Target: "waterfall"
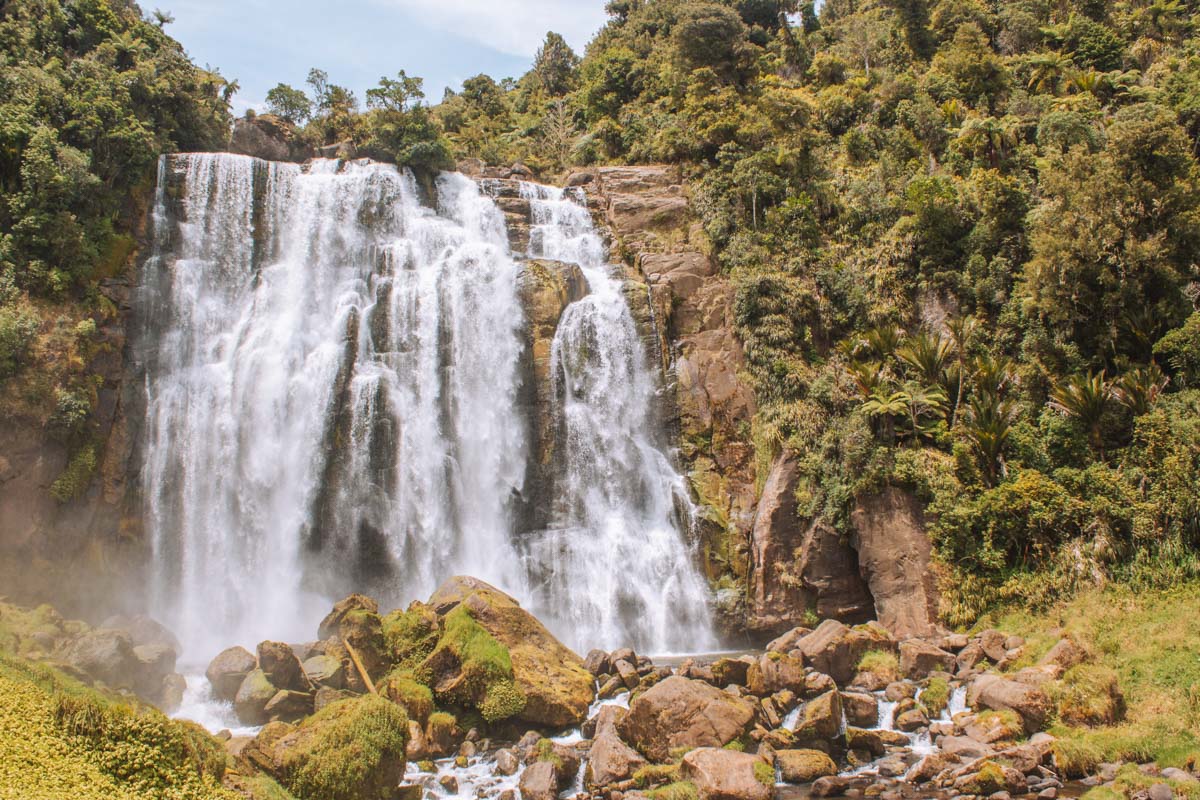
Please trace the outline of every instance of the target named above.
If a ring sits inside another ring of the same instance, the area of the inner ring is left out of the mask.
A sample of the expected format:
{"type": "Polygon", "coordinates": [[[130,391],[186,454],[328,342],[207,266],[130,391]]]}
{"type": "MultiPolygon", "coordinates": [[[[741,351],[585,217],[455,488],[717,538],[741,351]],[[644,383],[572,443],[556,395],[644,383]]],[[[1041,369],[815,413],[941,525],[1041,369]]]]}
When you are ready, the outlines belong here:
{"type": "MultiPolygon", "coordinates": [[[[529,422],[517,399],[522,386],[523,314],[518,294],[521,264],[510,252],[502,213],[471,179],[447,172],[436,181],[436,210],[425,207],[412,175],[382,163],[318,160],[302,165],[268,163],[228,153],[164,157],[154,215],[156,249],[145,265],[135,308],[140,324],[134,355],[144,372],[146,408],[142,482],[146,524],[153,551],[155,608],[179,631],[191,656],[207,656],[234,642],[251,645],[264,638],[304,641],[333,599],[360,590],[393,605],[426,596],[450,574],[474,574],[533,605],[553,630],[576,648],[633,644],[653,648],[696,648],[707,643],[706,589],[691,564],[682,481],[652,434],[654,385],[617,280],[603,269],[604,249],[587,219],[548,220],[533,231],[540,251],[581,264],[592,294],[567,309],[553,355],[565,390],[561,411],[569,438],[561,487],[566,522],[555,536],[522,536],[515,511],[527,488],[529,422]]],[[[535,200],[535,208],[570,213],[560,197],[535,200]]]]}
{"type": "Polygon", "coordinates": [[[561,473],[554,486],[563,515],[555,529],[533,539],[530,547],[540,607],[586,641],[609,648],[621,645],[680,652],[700,652],[713,646],[704,583],[695,566],[695,554],[687,539],[692,524],[692,506],[685,483],[665,452],[661,422],[654,413],[659,386],[627,302],[618,267],[606,264],[606,251],[580,194],[526,182],[521,193],[531,204],[532,224],[529,256],[577,264],[587,278],[589,294],[566,308],[551,345],[558,414],[565,436],[561,473]]]}

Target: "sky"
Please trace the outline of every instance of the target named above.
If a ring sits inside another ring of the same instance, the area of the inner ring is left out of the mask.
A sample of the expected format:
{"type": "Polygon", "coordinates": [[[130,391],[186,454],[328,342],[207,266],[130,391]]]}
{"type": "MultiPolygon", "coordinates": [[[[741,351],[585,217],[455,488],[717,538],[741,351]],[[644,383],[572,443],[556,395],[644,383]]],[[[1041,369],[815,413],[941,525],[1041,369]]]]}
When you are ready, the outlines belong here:
{"type": "Polygon", "coordinates": [[[218,69],[225,78],[238,80],[241,87],[233,102],[235,112],[262,108],[267,91],[280,82],[302,89],[310,67],[325,69],[331,82],[351,88],[361,100],[382,76],[394,77],[399,70],[425,79],[426,101],[439,102],[445,87],[459,88],[464,79],[483,72],[495,78],[518,77],[527,71],[547,31],[558,31],[579,54],[605,21],[604,0],[343,0],[339,3],[294,0],[142,0],[142,9],[168,11],[176,20],[166,30],[181,42],[196,64],[218,69]]]}

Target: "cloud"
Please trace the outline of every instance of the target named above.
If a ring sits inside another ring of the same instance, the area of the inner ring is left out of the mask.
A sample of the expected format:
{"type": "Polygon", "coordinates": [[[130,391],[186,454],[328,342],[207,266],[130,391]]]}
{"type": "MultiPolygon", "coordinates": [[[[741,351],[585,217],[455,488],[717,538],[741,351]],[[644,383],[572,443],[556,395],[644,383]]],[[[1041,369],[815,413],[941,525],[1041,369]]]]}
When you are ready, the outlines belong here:
{"type": "Polygon", "coordinates": [[[593,34],[605,23],[604,0],[375,0],[377,5],[409,11],[424,24],[480,43],[500,52],[518,56],[532,57],[548,31],[559,32],[576,50],[581,51],[593,34]]]}

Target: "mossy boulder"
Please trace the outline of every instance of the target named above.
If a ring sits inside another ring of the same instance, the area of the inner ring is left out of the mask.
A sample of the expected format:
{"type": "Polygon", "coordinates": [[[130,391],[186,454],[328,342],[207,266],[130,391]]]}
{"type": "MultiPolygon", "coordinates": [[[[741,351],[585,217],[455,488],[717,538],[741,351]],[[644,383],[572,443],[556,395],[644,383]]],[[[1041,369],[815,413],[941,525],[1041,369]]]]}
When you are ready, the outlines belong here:
{"type": "Polygon", "coordinates": [[[381,695],[404,708],[409,718],[424,726],[434,709],[433,693],[429,687],[416,681],[408,671],[399,670],[391,673],[379,684],[378,689],[381,695]]]}
{"type": "Polygon", "coordinates": [[[441,633],[441,623],[437,614],[432,608],[422,602],[414,602],[405,610],[394,610],[381,619],[382,629],[389,657],[396,667],[407,668],[414,668],[427,658],[437,646],[441,633]]]}
{"type": "Polygon", "coordinates": [[[1126,708],[1123,694],[1120,689],[1115,671],[1098,665],[1082,663],[1068,669],[1061,681],[1050,684],[1047,690],[1055,706],[1058,718],[1061,722],[1074,726],[1090,726],[1113,725],[1124,718],[1126,708]]]}
{"type": "Polygon", "coordinates": [[[323,621],[318,632],[324,640],[332,644],[348,645],[358,657],[363,667],[374,681],[381,679],[391,667],[392,661],[385,639],[382,621],[374,601],[361,595],[353,595],[340,602],[323,621]]]}
{"type": "Polygon", "coordinates": [[[775,774],[771,765],[759,757],[726,749],[712,748],[698,748],[687,753],[682,760],[681,777],[695,786],[700,800],[770,800],[774,795],[775,774]]]}
{"type": "Polygon", "coordinates": [[[841,733],[843,721],[843,711],[840,694],[835,690],[821,695],[811,700],[805,705],[799,722],[793,732],[799,741],[832,740],[841,733]]]}
{"type": "Polygon", "coordinates": [[[262,669],[253,669],[244,679],[235,696],[233,703],[237,718],[245,725],[263,725],[271,718],[266,709],[267,705],[280,690],[268,678],[262,669]]]}
{"type": "Polygon", "coordinates": [[[290,646],[282,642],[264,641],[257,646],[258,666],[272,684],[279,688],[294,691],[307,691],[310,687],[300,661],[290,646]]]}
{"type": "Polygon", "coordinates": [[[488,721],[516,716],[535,726],[562,727],[582,724],[594,696],[594,680],[578,655],[557,640],[537,619],[520,607],[517,601],[494,587],[472,578],[454,577],[442,585],[428,602],[442,621],[443,635],[435,650],[424,663],[434,676],[434,691],[441,696],[443,686],[450,693],[465,692],[488,721]]]}
{"type": "Polygon", "coordinates": [[[778,750],[775,755],[777,764],[784,782],[796,784],[812,782],[821,777],[838,774],[837,766],[829,756],[821,751],[808,749],[778,750]]]}
{"type": "Polygon", "coordinates": [[[374,599],[358,593],[352,594],[335,604],[333,608],[322,621],[318,628],[318,639],[325,640],[340,635],[341,623],[352,613],[358,611],[365,611],[369,613],[378,614],[378,604],[374,599]]]}
{"type": "Polygon", "coordinates": [[[282,785],[298,797],[326,800],[391,800],[398,797],[406,763],[405,755],[408,736],[408,719],[403,709],[379,696],[368,695],[331,704],[270,745],[272,772],[282,785]]]}

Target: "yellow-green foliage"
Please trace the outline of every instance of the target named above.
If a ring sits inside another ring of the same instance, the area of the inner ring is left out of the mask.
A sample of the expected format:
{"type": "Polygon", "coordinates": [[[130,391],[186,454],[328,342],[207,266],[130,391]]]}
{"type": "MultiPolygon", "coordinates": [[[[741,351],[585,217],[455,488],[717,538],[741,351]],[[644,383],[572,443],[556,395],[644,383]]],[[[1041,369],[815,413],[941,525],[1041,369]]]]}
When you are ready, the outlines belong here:
{"type": "Polygon", "coordinates": [[[896,656],[888,651],[872,650],[863,655],[858,665],[860,671],[870,673],[890,682],[894,681],[899,679],[899,665],[896,656]]]}
{"type": "Polygon", "coordinates": [[[367,695],[331,704],[301,724],[296,745],[283,750],[282,783],[299,797],[327,800],[360,800],[378,796],[391,789],[387,782],[400,776],[391,771],[378,769],[380,765],[389,762],[398,763],[401,774],[404,766],[408,719],[403,709],[379,696],[367,695]]]}
{"type": "Polygon", "coordinates": [[[697,800],[698,796],[697,787],[692,782],[684,781],[677,781],[647,792],[651,800],[697,800]]]}
{"type": "Polygon", "coordinates": [[[644,789],[663,784],[678,781],[680,774],[680,767],[678,763],[659,765],[655,764],[645,766],[634,772],[633,779],[638,788],[644,789]]]}
{"type": "Polygon", "coordinates": [[[997,740],[1014,740],[1021,737],[1024,731],[1022,719],[1015,712],[1008,710],[1000,710],[998,711],[984,711],[977,715],[976,724],[990,731],[1001,730],[997,740]]]}
{"type": "Polygon", "coordinates": [[[555,765],[556,768],[561,768],[563,764],[562,758],[554,751],[554,742],[546,738],[540,738],[536,745],[536,757],[538,762],[549,762],[555,765]]]}
{"type": "Polygon", "coordinates": [[[927,685],[920,694],[920,700],[931,716],[937,716],[947,707],[951,693],[949,683],[944,678],[934,677],[929,680],[927,685]]]}
{"type": "Polygon", "coordinates": [[[1088,726],[1111,725],[1120,721],[1124,715],[1125,707],[1115,670],[1104,666],[1092,664],[1079,664],[1067,671],[1061,681],[1052,683],[1048,688],[1051,698],[1055,703],[1058,720],[1064,724],[1076,726],[1088,726]]]}
{"type": "Polygon", "coordinates": [[[437,645],[440,632],[436,615],[428,607],[415,602],[405,611],[396,610],[383,617],[382,626],[386,644],[394,663],[399,667],[414,668],[432,653],[437,645]]]}
{"type": "Polygon", "coordinates": [[[1125,720],[1117,724],[1092,728],[1078,727],[1059,722],[1049,730],[1056,738],[1054,746],[1056,761],[1073,777],[1092,773],[1099,763],[1125,761],[1181,767],[1200,754],[1200,634],[1194,615],[1200,604],[1200,582],[1183,582],[1169,589],[1137,592],[1118,586],[1083,594],[1046,612],[1034,614],[1016,610],[990,618],[985,624],[1025,637],[1032,658],[1039,658],[1062,636],[1069,636],[1093,655],[1094,668],[1114,671],[1126,704],[1125,720]]]}
{"type": "Polygon", "coordinates": [[[406,670],[394,670],[381,683],[378,688],[381,695],[403,707],[409,717],[423,725],[428,719],[434,708],[433,695],[430,688],[414,679],[411,672],[406,670]]]}
{"type": "Polygon", "coordinates": [[[459,662],[465,679],[462,687],[450,701],[475,704],[487,721],[492,722],[516,715],[525,708],[526,698],[513,681],[512,663],[508,649],[496,639],[473,618],[465,604],[460,604],[445,616],[443,634],[430,659],[436,659],[441,651],[449,650],[459,662]]]}
{"type": "Polygon", "coordinates": [[[986,796],[1005,789],[1006,785],[1003,769],[994,762],[987,761],[979,769],[974,778],[966,788],[968,793],[986,796]]]}
{"type": "Polygon", "coordinates": [[[115,702],[46,667],[0,655],[0,761],[0,798],[7,800],[195,800],[233,800],[234,796],[219,786],[226,762],[223,747],[198,726],[168,719],[158,711],[115,702]]]}
{"type": "Polygon", "coordinates": [[[52,485],[50,491],[53,497],[60,502],[66,502],[81,496],[89,486],[96,467],[96,454],[94,445],[88,444],[79,449],[72,457],[64,471],[52,485]]]}
{"type": "Polygon", "coordinates": [[[774,786],[776,782],[775,770],[773,766],[760,760],[755,762],[753,769],[755,779],[760,783],[767,786],[774,786]]]}
{"type": "Polygon", "coordinates": [[[1175,797],[1181,797],[1193,800],[1200,797],[1200,783],[1193,781],[1185,781],[1167,780],[1160,777],[1143,774],[1137,766],[1132,764],[1127,764],[1120,768],[1113,783],[1113,788],[1124,797],[1129,797],[1139,793],[1144,797],[1146,792],[1153,784],[1166,782],[1172,789],[1175,797]]]}
{"type": "Polygon", "coordinates": [[[430,738],[435,739],[452,736],[457,725],[457,720],[454,715],[446,712],[438,711],[431,713],[428,719],[427,728],[430,738]]]}

